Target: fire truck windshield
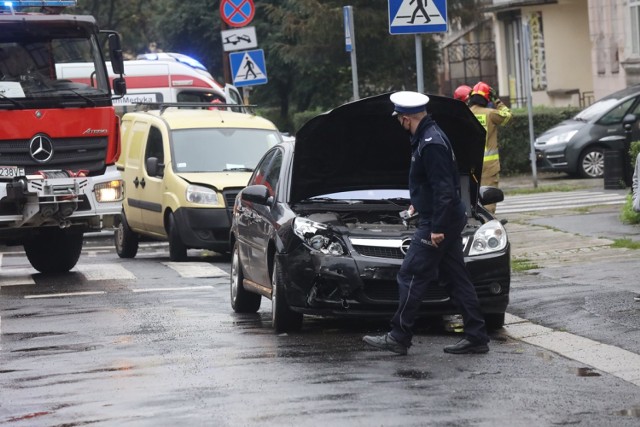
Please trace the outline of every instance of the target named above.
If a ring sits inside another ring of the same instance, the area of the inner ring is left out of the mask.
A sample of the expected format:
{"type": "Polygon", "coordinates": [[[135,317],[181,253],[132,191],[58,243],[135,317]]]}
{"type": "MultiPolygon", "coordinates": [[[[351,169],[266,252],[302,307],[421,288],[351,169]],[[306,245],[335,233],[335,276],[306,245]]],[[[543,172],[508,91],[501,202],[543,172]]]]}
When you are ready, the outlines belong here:
{"type": "Polygon", "coordinates": [[[0,39],[0,108],[54,108],[110,105],[110,91],[105,69],[94,37],[40,37],[23,33],[9,38],[6,33],[0,39]],[[73,67],[76,63],[84,65],[81,67],[73,67]],[[87,69],[86,63],[95,64],[87,69]]]}

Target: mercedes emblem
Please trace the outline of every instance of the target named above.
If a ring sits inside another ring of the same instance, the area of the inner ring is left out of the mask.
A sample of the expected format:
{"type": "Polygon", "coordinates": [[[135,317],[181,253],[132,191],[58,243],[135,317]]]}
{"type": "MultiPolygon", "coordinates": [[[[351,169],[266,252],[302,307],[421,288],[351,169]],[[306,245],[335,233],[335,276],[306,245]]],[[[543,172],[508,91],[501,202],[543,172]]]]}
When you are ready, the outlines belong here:
{"type": "Polygon", "coordinates": [[[32,159],[38,163],[44,164],[50,161],[53,156],[54,152],[53,143],[51,139],[47,136],[39,134],[30,139],[29,152],[32,159]]]}

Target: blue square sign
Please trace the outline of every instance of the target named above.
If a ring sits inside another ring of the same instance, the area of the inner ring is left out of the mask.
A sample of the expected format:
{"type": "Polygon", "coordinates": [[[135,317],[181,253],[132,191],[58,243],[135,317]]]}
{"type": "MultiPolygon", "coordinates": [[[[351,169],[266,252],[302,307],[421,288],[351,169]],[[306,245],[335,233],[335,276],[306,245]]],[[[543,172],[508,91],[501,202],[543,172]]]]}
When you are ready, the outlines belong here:
{"type": "Polygon", "coordinates": [[[266,64],[265,66],[264,52],[261,48],[257,50],[234,52],[229,54],[230,63],[232,74],[233,83],[236,87],[251,86],[263,84],[267,83],[266,64]]]}
{"type": "Polygon", "coordinates": [[[446,0],[389,0],[389,30],[390,34],[402,34],[435,33],[446,32],[448,28],[446,0]]]}

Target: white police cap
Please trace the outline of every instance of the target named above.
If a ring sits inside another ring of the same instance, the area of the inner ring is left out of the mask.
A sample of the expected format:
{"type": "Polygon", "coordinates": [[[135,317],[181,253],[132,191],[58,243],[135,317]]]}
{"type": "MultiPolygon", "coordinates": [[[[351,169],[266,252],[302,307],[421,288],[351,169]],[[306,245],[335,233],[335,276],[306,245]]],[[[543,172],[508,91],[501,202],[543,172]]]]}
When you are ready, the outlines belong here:
{"type": "Polygon", "coordinates": [[[414,114],[425,110],[426,104],[430,101],[428,96],[418,92],[408,91],[400,91],[390,95],[390,99],[394,104],[394,111],[393,115],[402,114],[414,114]]]}

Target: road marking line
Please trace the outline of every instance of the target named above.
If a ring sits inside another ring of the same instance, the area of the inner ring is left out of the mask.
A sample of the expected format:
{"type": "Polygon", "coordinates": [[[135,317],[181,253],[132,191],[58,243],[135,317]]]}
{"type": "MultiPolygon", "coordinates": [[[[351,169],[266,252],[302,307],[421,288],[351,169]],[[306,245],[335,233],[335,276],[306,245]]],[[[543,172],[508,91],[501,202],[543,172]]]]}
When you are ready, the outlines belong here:
{"type": "Polygon", "coordinates": [[[73,296],[80,296],[101,295],[107,293],[104,291],[86,291],[84,292],[75,292],[63,293],[51,294],[29,295],[25,295],[23,299],[29,299],[50,298],[66,297],[73,296]]]}
{"type": "Polygon", "coordinates": [[[206,262],[164,262],[163,264],[171,268],[180,274],[180,276],[187,278],[198,278],[221,277],[225,277],[229,275],[223,270],[206,262]]]}
{"type": "Polygon", "coordinates": [[[507,313],[505,317],[505,329],[511,337],[536,346],[547,349],[567,358],[583,363],[603,372],[610,374],[640,387],[640,355],[617,347],[605,344],[569,333],[558,331],[542,326],[534,324],[527,320],[507,313]]]}
{"type": "Polygon", "coordinates": [[[207,285],[205,286],[198,286],[182,287],[160,288],[146,288],[132,289],[132,292],[136,293],[153,292],[173,291],[194,290],[209,290],[215,287],[207,285]]]}
{"type": "Polygon", "coordinates": [[[116,264],[78,264],[75,268],[84,275],[86,279],[91,281],[98,280],[134,280],[136,279],[135,275],[120,265],[116,264]]]}
{"type": "Polygon", "coordinates": [[[13,269],[9,268],[2,268],[0,276],[0,287],[13,286],[31,285],[35,285],[35,281],[34,281],[32,276],[35,272],[35,270],[28,268],[17,268],[13,269]]]}

